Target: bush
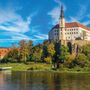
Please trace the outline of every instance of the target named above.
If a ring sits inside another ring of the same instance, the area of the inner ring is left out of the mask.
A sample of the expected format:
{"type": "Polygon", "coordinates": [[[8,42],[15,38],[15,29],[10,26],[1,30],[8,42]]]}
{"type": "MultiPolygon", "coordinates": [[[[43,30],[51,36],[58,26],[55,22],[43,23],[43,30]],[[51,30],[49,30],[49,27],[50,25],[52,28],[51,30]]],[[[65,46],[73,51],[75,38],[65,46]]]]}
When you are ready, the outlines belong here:
{"type": "Polygon", "coordinates": [[[75,63],[81,67],[87,66],[88,64],[87,56],[86,56],[83,54],[79,54],[75,59],[75,63]]]}
{"type": "Polygon", "coordinates": [[[73,61],[75,58],[75,56],[71,55],[67,55],[66,59],[64,63],[65,66],[69,68],[75,67],[74,66],[73,61]]]}
{"type": "Polygon", "coordinates": [[[52,62],[52,58],[51,57],[47,57],[46,59],[45,57],[45,61],[47,64],[51,64],[52,62]]]}

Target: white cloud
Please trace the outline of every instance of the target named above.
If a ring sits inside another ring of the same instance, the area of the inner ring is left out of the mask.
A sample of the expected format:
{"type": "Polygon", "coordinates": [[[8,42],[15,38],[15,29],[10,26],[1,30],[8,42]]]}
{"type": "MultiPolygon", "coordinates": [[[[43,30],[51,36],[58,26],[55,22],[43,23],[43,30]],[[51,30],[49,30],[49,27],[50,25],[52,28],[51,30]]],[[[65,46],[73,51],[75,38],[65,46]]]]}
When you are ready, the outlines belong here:
{"type": "MultiPolygon", "coordinates": [[[[10,40],[22,40],[23,39],[29,40],[31,38],[24,34],[21,33],[17,33],[17,32],[1,32],[1,34],[3,34],[3,36],[9,36],[9,39],[5,38],[3,40],[9,40],[10,39],[10,40]]],[[[1,40],[2,40],[2,39],[1,40]]]]}
{"type": "Polygon", "coordinates": [[[48,13],[49,16],[51,16],[52,20],[51,24],[54,25],[57,23],[58,23],[59,19],[60,11],[60,7],[55,7],[54,9],[49,12],[48,13]]]}
{"type": "Polygon", "coordinates": [[[34,37],[35,37],[39,40],[43,40],[48,39],[48,35],[44,34],[37,34],[39,35],[34,35],[34,37]]]}
{"type": "Polygon", "coordinates": [[[85,25],[87,25],[85,26],[90,25],[90,19],[89,21],[85,21],[81,23],[85,25]]]}
{"type": "MultiPolygon", "coordinates": [[[[1,30],[4,32],[0,32],[1,38],[0,36],[0,41],[3,41],[1,40],[5,41],[9,40],[7,41],[13,41],[18,40],[16,41],[24,39],[28,40],[31,39],[33,40],[32,36],[30,36],[30,37],[25,34],[25,33],[30,31],[31,29],[30,25],[33,17],[38,13],[36,12],[35,12],[29,15],[26,19],[27,20],[23,19],[23,17],[19,14],[18,14],[16,10],[11,8],[12,9],[8,8],[10,9],[0,9],[0,30],[1,30]],[[2,35],[4,37],[2,40],[2,35]]],[[[30,32],[31,33],[34,31],[30,32]]]]}
{"type": "Polygon", "coordinates": [[[64,7],[64,12],[66,9],[66,7],[64,3],[63,3],[59,0],[55,0],[53,1],[59,5],[55,7],[50,11],[49,10],[48,14],[52,19],[50,23],[50,24],[54,25],[58,23],[59,21],[60,12],[61,6],[62,4],[64,7]]]}
{"type": "Polygon", "coordinates": [[[54,0],[54,2],[55,2],[59,5],[61,5],[63,3],[59,0],[54,0]]]}
{"type": "Polygon", "coordinates": [[[0,29],[6,31],[12,31],[17,32],[24,33],[29,31],[29,26],[31,22],[31,18],[29,17],[28,16],[27,20],[25,20],[20,16],[22,15],[17,14],[16,11],[12,10],[9,10],[5,9],[7,10],[1,9],[0,10],[0,29]]]}

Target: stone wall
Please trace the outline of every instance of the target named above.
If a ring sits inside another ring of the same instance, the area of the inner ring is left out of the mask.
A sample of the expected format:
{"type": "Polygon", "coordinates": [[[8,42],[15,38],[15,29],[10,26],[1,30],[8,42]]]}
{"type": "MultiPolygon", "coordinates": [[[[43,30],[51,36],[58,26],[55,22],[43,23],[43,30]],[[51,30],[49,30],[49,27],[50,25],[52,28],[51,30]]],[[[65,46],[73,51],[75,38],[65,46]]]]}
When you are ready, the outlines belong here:
{"type": "Polygon", "coordinates": [[[82,40],[75,40],[73,41],[66,41],[67,45],[68,47],[69,45],[69,49],[71,52],[71,54],[76,54],[77,55],[79,51],[82,46],[90,44],[90,41],[82,40]]]}

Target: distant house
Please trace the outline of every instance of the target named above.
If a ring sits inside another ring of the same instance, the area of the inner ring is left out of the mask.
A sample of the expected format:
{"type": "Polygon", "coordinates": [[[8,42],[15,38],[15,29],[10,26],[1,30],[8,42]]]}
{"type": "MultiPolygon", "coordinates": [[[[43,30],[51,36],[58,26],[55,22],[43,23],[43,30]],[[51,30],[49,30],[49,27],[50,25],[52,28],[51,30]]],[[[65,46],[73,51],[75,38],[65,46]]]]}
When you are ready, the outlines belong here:
{"type": "Polygon", "coordinates": [[[10,48],[5,48],[1,47],[0,50],[0,59],[2,59],[10,50],[10,48]]]}

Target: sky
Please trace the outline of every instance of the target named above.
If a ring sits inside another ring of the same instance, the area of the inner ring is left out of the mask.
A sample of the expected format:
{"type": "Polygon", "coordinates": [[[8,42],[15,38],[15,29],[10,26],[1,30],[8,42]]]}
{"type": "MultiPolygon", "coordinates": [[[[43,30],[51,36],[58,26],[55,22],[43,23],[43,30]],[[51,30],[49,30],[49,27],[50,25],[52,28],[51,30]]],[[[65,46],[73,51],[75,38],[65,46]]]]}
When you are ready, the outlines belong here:
{"type": "Polygon", "coordinates": [[[0,0],[0,47],[9,47],[13,45],[11,44],[17,43],[21,40],[31,40],[35,43],[34,44],[42,43],[44,40],[48,39],[48,33],[52,27],[58,23],[59,22],[60,10],[61,5],[65,6],[64,7],[65,18],[66,22],[72,22],[76,21],[81,23],[89,27],[90,25],[90,0],[0,0]]]}

